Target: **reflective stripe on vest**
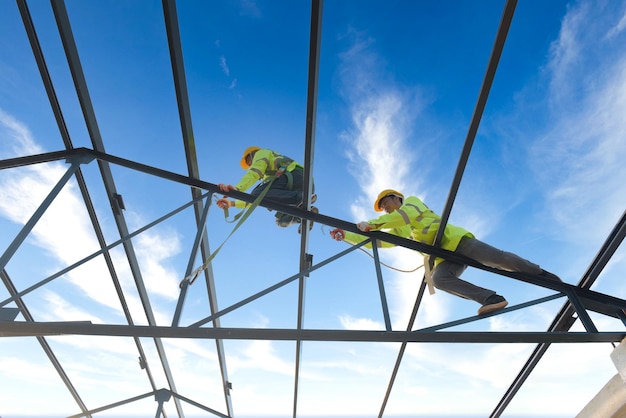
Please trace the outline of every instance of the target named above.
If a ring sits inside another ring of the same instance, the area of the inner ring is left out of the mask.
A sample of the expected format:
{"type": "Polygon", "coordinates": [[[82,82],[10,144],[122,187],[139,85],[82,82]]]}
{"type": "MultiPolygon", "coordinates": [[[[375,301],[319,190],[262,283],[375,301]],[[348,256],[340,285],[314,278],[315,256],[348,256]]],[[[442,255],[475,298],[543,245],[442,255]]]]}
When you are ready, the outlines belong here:
{"type": "MultiPolygon", "coordinates": [[[[424,275],[430,295],[432,295],[435,293],[435,289],[434,284],[432,279],[431,256],[430,254],[424,254],[424,267],[425,271],[424,275]]],[[[416,219],[419,223],[425,218],[424,213],[431,210],[426,207],[426,210],[421,210],[421,208],[413,204],[408,203],[405,205],[415,208],[419,215],[416,219]]],[[[437,228],[440,223],[440,219],[435,219],[421,231],[421,234],[425,236],[433,225],[437,225],[437,228]]]]}
{"type": "MultiPolygon", "coordinates": [[[[426,208],[426,210],[422,210],[418,206],[413,204],[407,203],[406,206],[410,206],[416,209],[416,210],[419,214],[417,218],[416,219],[417,222],[421,222],[424,218],[424,213],[428,211],[430,211],[430,209],[426,208]]],[[[421,231],[422,236],[423,235],[427,235],[430,228],[434,225],[438,225],[441,221],[439,219],[435,219],[421,231]]],[[[404,215],[403,218],[405,217],[404,215]]]]}

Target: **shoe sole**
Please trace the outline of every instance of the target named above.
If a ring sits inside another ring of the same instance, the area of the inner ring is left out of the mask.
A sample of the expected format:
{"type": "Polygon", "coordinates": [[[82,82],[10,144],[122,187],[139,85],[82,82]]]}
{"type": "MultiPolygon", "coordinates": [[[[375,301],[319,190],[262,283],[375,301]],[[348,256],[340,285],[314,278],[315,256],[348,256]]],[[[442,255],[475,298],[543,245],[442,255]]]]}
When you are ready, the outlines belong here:
{"type": "Polygon", "coordinates": [[[543,278],[544,280],[563,283],[561,282],[563,282],[561,278],[555,274],[546,270],[542,269],[541,274],[540,272],[539,277],[543,278]]]}
{"type": "MultiPolygon", "coordinates": [[[[315,203],[317,200],[317,194],[313,194],[311,197],[311,204],[315,203]]],[[[302,208],[304,204],[304,201],[297,205],[299,206],[297,207],[302,208]]]]}
{"type": "MultiPolygon", "coordinates": [[[[317,214],[319,211],[317,207],[312,206],[310,211],[317,214]]],[[[298,233],[301,234],[302,226],[302,222],[298,227],[298,233]]],[[[309,228],[309,232],[313,227],[314,222],[310,221],[309,228]]],[[[315,195],[314,195],[315,197],[317,196],[315,195]]]]}
{"type": "Polygon", "coordinates": [[[493,304],[482,306],[478,311],[478,315],[482,315],[485,314],[501,309],[507,306],[508,304],[508,300],[507,302],[506,300],[501,302],[493,304]]]}

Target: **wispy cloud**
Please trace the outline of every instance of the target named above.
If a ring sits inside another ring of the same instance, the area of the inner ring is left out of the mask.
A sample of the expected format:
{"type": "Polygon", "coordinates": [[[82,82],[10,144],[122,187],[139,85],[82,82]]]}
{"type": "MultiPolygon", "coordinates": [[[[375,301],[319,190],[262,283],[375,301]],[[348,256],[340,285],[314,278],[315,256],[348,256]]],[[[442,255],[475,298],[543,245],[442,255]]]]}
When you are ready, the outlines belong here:
{"type": "Polygon", "coordinates": [[[384,330],[384,324],[379,322],[364,318],[355,318],[348,315],[343,315],[339,317],[341,324],[345,329],[352,330],[384,330]]]}
{"type": "Polygon", "coordinates": [[[626,63],[624,20],[624,2],[607,2],[601,7],[583,2],[571,9],[563,21],[559,38],[553,42],[547,65],[550,89],[547,101],[550,107],[551,123],[540,135],[533,150],[534,169],[547,193],[547,197],[552,212],[565,240],[570,240],[578,236],[579,230],[575,225],[581,213],[596,219],[595,227],[585,234],[597,234],[595,242],[605,236],[626,207],[626,175],[624,138],[626,133],[626,63]]]}
{"type": "Polygon", "coordinates": [[[219,60],[220,62],[220,66],[223,72],[227,77],[230,76],[230,71],[228,65],[226,61],[226,58],[222,55],[219,60]]]}
{"type": "MultiPolygon", "coordinates": [[[[341,64],[338,70],[341,82],[341,92],[350,110],[352,126],[342,133],[342,139],[347,146],[346,155],[350,163],[350,170],[360,187],[362,195],[350,206],[355,219],[364,220],[372,218],[372,203],[379,192],[390,187],[407,195],[419,193],[421,181],[410,171],[417,158],[413,151],[419,147],[419,142],[413,136],[412,125],[424,108],[427,99],[420,96],[418,86],[403,86],[394,81],[393,76],[385,71],[385,60],[377,53],[375,40],[352,28],[344,35],[350,46],[340,55],[341,64]]],[[[411,275],[410,282],[404,281],[405,276],[394,273],[391,285],[392,311],[394,315],[394,323],[406,326],[415,298],[422,275],[420,271],[411,275]]],[[[414,265],[423,258],[415,252],[392,249],[387,251],[394,265],[414,265]]],[[[442,318],[441,305],[426,303],[424,307],[427,316],[431,318],[442,318]]]]}
{"type": "MultiPolygon", "coordinates": [[[[223,55],[219,57],[220,67],[221,68],[226,77],[230,79],[230,69],[227,62],[226,58],[223,55]]],[[[237,78],[232,78],[232,79],[228,87],[230,90],[234,90],[237,86],[237,78]]]]}
{"type": "Polygon", "coordinates": [[[262,13],[256,1],[254,0],[240,0],[239,7],[240,15],[249,17],[258,18],[262,17],[262,13]]]}
{"type": "Polygon", "coordinates": [[[342,94],[349,106],[352,119],[352,127],[342,134],[342,138],[348,145],[346,153],[351,163],[351,169],[364,194],[353,209],[357,214],[362,215],[361,207],[371,207],[371,202],[380,191],[387,188],[405,189],[409,170],[414,158],[410,145],[411,123],[415,118],[420,109],[412,89],[397,85],[389,75],[384,73],[384,63],[373,47],[376,44],[362,33],[352,30],[346,36],[351,42],[350,47],[341,54],[341,65],[339,71],[342,83],[342,94]]]}
{"type": "Polygon", "coordinates": [[[271,341],[254,341],[244,348],[239,359],[230,363],[235,373],[238,368],[250,368],[264,370],[290,376],[293,374],[293,365],[289,362],[281,358],[275,350],[271,341]]]}
{"type": "MultiPolygon", "coordinates": [[[[582,2],[569,9],[558,38],[552,45],[548,61],[538,70],[544,78],[542,103],[551,111],[548,123],[539,129],[539,134],[524,135],[536,138],[530,156],[533,170],[540,182],[560,231],[568,230],[561,238],[567,240],[580,239],[580,214],[595,220],[593,230],[584,234],[596,233],[604,237],[626,206],[626,175],[624,138],[626,133],[626,52],[624,46],[624,3],[595,7],[595,3],[582,2]],[[599,231],[595,227],[599,221],[604,225],[599,231]]],[[[352,208],[355,218],[364,220],[371,217],[371,202],[378,192],[385,188],[414,188],[410,192],[420,192],[418,180],[408,176],[412,160],[405,157],[410,135],[410,121],[416,116],[406,107],[407,99],[383,72],[384,62],[375,52],[375,41],[352,31],[353,44],[343,55],[343,95],[351,111],[353,126],[342,136],[348,146],[348,158],[356,169],[352,172],[361,187],[363,195],[352,208]]],[[[498,393],[510,383],[529,354],[528,346],[495,346],[486,350],[473,348],[466,362],[458,354],[458,346],[438,350],[413,344],[406,352],[417,368],[427,368],[447,376],[458,375],[460,381],[498,393]],[[451,349],[458,361],[449,362],[451,349]]],[[[418,278],[394,274],[391,286],[396,319],[394,326],[400,324],[414,302],[421,271],[418,278]]],[[[431,298],[424,296],[420,325],[443,322],[450,311],[445,298],[431,298]]],[[[490,330],[534,329],[546,319],[534,316],[523,320],[510,316],[489,320],[490,330]]],[[[348,318],[343,327],[360,326],[369,323],[367,319],[348,318]]],[[[429,393],[425,387],[414,385],[415,393],[429,393]]],[[[567,351],[562,354],[569,362],[575,353],[567,351]]],[[[543,376],[545,384],[553,383],[552,376],[543,376]]],[[[515,123],[522,128],[527,124],[519,118],[515,123]]],[[[412,257],[397,255],[397,261],[412,257]]]]}
{"type": "MultiPolygon", "coordinates": [[[[82,199],[74,182],[70,181],[56,198],[33,229],[30,238],[46,259],[39,265],[46,265],[48,275],[88,257],[100,249],[82,199]]],[[[95,323],[111,322],[113,318],[123,318],[121,305],[102,255],[83,264],[56,280],[79,291],[71,303],[59,294],[59,287],[43,287],[32,292],[44,302],[33,311],[40,315],[35,320],[64,321],[89,320],[95,323]],[[109,311],[103,312],[100,307],[108,307],[109,311]]],[[[0,180],[0,215],[8,221],[20,225],[26,223],[67,169],[62,163],[47,163],[27,166],[3,171],[0,180]]],[[[179,275],[168,265],[168,259],[180,251],[180,239],[174,231],[164,231],[158,232],[151,230],[134,239],[135,250],[144,274],[151,279],[145,283],[151,295],[158,295],[168,302],[177,299],[179,275]]],[[[34,154],[42,152],[26,126],[0,109],[1,152],[4,158],[34,154]]],[[[111,252],[122,287],[134,287],[123,252],[117,247],[111,252]]],[[[145,314],[140,301],[132,289],[124,295],[136,324],[145,322],[145,314]]],[[[159,304],[154,304],[155,314],[161,324],[168,323],[170,314],[160,313],[159,304]]],[[[129,218],[138,221],[142,216],[130,214],[129,218]]]]}
{"type": "Polygon", "coordinates": [[[37,154],[42,152],[42,148],[35,143],[29,130],[21,123],[12,116],[4,111],[0,107],[0,138],[3,138],[0,150],[0,156],[3,158],[11,158],[20,156],[37,154]]]}

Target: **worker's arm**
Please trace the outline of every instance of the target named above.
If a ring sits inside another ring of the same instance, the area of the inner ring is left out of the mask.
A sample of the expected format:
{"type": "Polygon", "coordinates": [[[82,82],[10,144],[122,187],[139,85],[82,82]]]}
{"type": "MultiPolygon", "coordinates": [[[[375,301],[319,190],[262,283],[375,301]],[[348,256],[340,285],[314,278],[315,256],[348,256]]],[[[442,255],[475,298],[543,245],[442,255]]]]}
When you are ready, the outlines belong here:
{"type": "MultiPolygon", "coordinates": [[[[365,236],[348,231],[346,231],[338,228],[331,231],[331,237],[338,241],[345,241],[351,244],[358,244],[369,238],[365,236]]],[[[410,226],[406,226],[401,228],[395,228],[385,232],[398,236],[406,238],[410,236],[411,232],[410,226]]],[[[377,240],[377,248],[388,248],[396,246],[391,243],[383,241],[377,240]]],[[[368,248],[372,248],[371,242],[363,246],[368,248]]]]}
{"type": "Polygon", "coordinates": [[[216,201],[218,207],[222,209],[230,208],[231,207],[244,208],[250,204],[246,202],[239,200],[230,200],[224,197],[216,201]]]}
{"type": "Polygon", "coordinates": [[[407,226],[405,225],[410,225],[410,217],[402,209],[405,207],[401,207],[393,212],[388,214],[383,215],[377,218],[359,224],[359,229],[364,231],[375,230],[380,230],[397,228],[407,226]]]}

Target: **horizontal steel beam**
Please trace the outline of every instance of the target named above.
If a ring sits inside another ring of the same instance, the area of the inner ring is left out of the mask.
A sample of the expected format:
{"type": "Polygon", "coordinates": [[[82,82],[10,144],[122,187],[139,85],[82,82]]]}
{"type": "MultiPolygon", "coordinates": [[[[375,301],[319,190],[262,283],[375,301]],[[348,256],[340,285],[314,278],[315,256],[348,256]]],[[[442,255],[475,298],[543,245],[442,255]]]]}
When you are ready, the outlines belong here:
{"type": "Polygon", "coordinates": [[[182,327],[93,324],[86,322],[39,322],[35,323],[19,322],[0,323],[0,337],[26,337],[60,335],[83,335],[135,337],[242,340],[319,341],[346,342],[405,342],[438,343],[534,343],[547,342],[552,343],[619,342],[626,336],[626,332],[600,332],[596,333],[576,332],[437,332],[344,330],[298,329],[244,328],[198,328],[182,327]]]}
{"type": "MultiPolygon", "coordinates": [[[[345,230],[383,241],[462,264],[468,265],[476,268],[512,278],[567,294],[572,293],[581,298],[584,306],[593,310],[616,317],[621,309],[626,311],[626,300],[588,290],[565,283],[547,280],[524,273],[504,271],[485,266],[469,258],[456,253],[426,244],[380,231],[364,232],[359,231],[354,223],[307,211],[278,203],[264,198],[260,203],[261,206],[299,217],[308,219],[328,226],[341,228],[345,230]]],[[[49,161],[62,155],[69,159],[78,158],[89,159],[93,158],[122,166],[190,186],[216,193],[220,193],[218,186],[208,182],[149,166],[86,148],[79,148],[63,153],[54,153],[42,154],[18,161],[13,160],[8,165],[12,167],[18,165],[49,161]]],[[[237,191],[232,191],[225,194],[233,198],[251,203],[256,199],[252,195],[237,191]]]]}
{"type": "MultiPolygon", "coordinates": [[[[579,297],[603,304],[613,305],[611,310],[626,309],[626,301],[618,298],[584,289],[565,283],[547,280],[527,274],[516,272],[509,272],[485,266],[469,258],[454,252],[380,231],[364,232],[358,230],[355,223],[285,205],[268,199],[264,199],[258,204],[263,207],[310,220],[327,226],[340,228],[375,239],[387,242],[423,253],[443,258],[448,260],[519,280],[546,288],[565,293],[569,291],[575,292],[579,297]]],[[[220,193],[252,204],[257,197],[236,190],[225,193],[220,192],[218,185],[118,157],[86,148],[77,148],[63,153],[51,153],[3,161],[10,167],[49,161],[62,156],[68,158],[93,158],[111,163],[183,184],[216,193],[220,193]]],[[[0,169],[4,162],[0,161],[0,169]]]]}

